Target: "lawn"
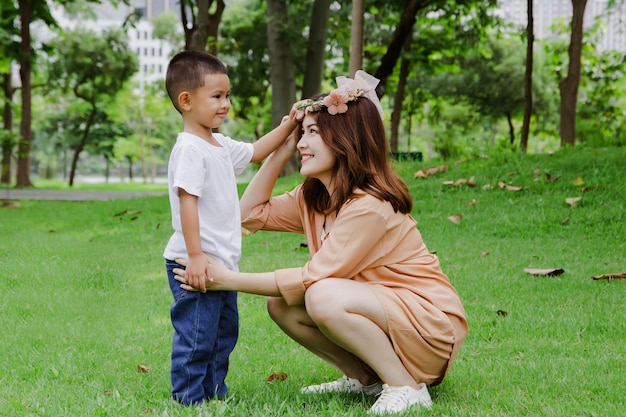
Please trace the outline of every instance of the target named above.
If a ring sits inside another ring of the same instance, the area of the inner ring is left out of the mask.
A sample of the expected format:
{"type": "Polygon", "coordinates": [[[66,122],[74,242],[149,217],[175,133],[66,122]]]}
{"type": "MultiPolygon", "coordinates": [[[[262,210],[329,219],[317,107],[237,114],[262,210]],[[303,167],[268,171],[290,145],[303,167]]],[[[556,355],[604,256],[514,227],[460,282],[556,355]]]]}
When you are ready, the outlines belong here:
{"type": "MultiPolygon", "coordinates": [[[[588,149],[581,147],[542,155],[495,154],[487,158],[446,162],[448,168],[424,177],[413,178],[416,171],[441,166],[444,162],[402,163],[395,167],[409,184],[415,202],[413,214],[430,250],[436,252],[465,304],[471,331],[446,381],[430,390],[434,403],[432,411],[415,411],[410,415],[457,416],[624,416],[626,411],[626,279],[591,279],[600,274],[626,272],[626,148],[588,149]],[[564,270],[559,276],[531,275],[524,268],[564,270]],[[461,184],[472,177],[475,185],[461,184]]],[[[192,408],[179,407],[169,399],[169,355],[172,330],[169,320],[170,296],[161,255],[170,230],[167,196],[98,202],[60,202],[26,201],[0,209],[0,265],[2,269],[0,311],[0,416],[363,416],[374,400],[348,395],[304,396],[299,387],[339,377],[338,373],[283,335],[267,316],[263,297],[240,294],[241,336],[233,355],[228,382],[234,396],[229,401],[192,408]],[[287,380],[266,382],[274,372],[285,372],[287,380]]],[[[244,237],[241,269],[259,271],[302,265],[309,255],[299,235],[261,232],[244,237]]],[[[291,188],[299,178],[281,178],[280,190],[291,188]]]]}

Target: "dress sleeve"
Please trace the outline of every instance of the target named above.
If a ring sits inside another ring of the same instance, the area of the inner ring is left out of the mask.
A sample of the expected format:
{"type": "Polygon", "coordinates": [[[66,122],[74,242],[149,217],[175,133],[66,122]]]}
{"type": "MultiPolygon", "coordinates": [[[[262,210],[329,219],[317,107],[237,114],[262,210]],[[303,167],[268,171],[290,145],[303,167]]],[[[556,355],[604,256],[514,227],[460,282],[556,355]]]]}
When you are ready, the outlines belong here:
{"type": "Polygon", "coordinates": [[[350,279],[359,273],[377,262],[381,254],[388,252],[387,244],[385,237],[388,227],[386,218],[382,212],[375,207],[357,203],[344,206],[322,245],[309,262],[301,269],[293,268],[276,271],[277,285],[288,304],[302,304],[304,300],[304,293],[308,287],[317,281],[329,277],[350,279]]]}
{"type": "Polygon", "coordinates": [[[257,206],[252,209],[248,217],[242,221],[242,226],[252,232],[260,230],[273,231],[281,231],[299,233],[304,233],[304,229],[302,221],[301,199],[299,197],[299,192],[300,186],[292,191],[276,197],[272,197],[268,202],[257,206]]]}

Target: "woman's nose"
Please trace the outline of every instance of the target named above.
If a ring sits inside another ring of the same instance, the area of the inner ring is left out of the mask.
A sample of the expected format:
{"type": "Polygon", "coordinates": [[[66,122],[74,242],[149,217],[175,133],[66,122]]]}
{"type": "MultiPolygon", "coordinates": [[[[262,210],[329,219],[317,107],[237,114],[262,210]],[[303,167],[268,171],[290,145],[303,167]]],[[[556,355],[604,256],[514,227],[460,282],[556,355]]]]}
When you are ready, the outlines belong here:
{"type": "Polygon", "coordinates": [[[306,147],[306,143],[304,139],[304,136],[302,136],[298,141],[296,146],[298,150],[300,150],[306,147]]]}

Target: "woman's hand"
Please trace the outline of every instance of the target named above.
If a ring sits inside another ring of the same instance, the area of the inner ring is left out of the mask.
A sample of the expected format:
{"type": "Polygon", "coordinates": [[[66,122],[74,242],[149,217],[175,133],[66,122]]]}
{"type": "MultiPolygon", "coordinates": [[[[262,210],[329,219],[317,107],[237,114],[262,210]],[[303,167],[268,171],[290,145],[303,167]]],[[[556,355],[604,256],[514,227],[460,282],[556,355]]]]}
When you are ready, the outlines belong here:
{"type": "MultiPolygon", "coordinates": [[[[210,291],[221,290],[229,290],[227,283],[230,277],[232,271],[228,270],[219,260],[206,256],[209,267],[209,274],[207,280],[205,281],[206,289],[210,291]]],[[[185,269],[175,268],[173,270],[175,275],[175,279],[181,283],[181,288],[182,288],[188,291],[199,291],[199,289],[190,285],[185,278],[185,269]]],[[[180,258],[175,261],[186,268],[189,262],[187,259],[180,258]]]]}
{"type": "MultiPolygon", "coordinates": [[[[285,141],[281,146],[290,156],[297,150],[296,146],[301,136],[302,129],[299,123],[292,131],[288,136],[285,141]]],[[[290,119],[290,116],[284,116],[281,123],[288,123],[290,119]]]]}

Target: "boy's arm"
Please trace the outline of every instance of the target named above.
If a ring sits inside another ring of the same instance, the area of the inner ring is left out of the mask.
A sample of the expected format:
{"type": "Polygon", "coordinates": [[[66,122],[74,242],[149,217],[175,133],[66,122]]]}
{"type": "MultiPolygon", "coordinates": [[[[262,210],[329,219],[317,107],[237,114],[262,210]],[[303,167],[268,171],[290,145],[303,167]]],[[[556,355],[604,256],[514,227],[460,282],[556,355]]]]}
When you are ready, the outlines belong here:
{"type": "Polygon", "coordinates": [[[263,136],[253,143],[254,151],[251,162],[259,162],[263,160],[273,151],[285,141],[286,139],[300,123],[304,116],[304,112],[298,111],[297,106],[298,102],[292,106],[292,108],[288,116],[284,116],[281,124],[265,135],[263,136]]]}
{"type": "Polygon", "coordinates": [[[182,229],[189,259],[185,274],[186,280],[189,285],[206,293],[206,280],[209,279],[209,265],[201,248],[199,219],[198,214],[198,197],[188,193],[183,189],[179,187],[180,212],[182,229]]]}
{"type": "Polygon", "coordinates": [[[246,188],[240,200],[240,204],[241,218],[246,220],[253,208],[268,201],[271,197],[274,185],[282,170],[296,150],[297,134],[294,133],[289,136],[289,139],[283,142],[269,157],[254,176],[246,188]]]}

